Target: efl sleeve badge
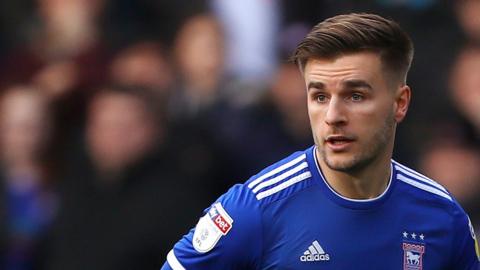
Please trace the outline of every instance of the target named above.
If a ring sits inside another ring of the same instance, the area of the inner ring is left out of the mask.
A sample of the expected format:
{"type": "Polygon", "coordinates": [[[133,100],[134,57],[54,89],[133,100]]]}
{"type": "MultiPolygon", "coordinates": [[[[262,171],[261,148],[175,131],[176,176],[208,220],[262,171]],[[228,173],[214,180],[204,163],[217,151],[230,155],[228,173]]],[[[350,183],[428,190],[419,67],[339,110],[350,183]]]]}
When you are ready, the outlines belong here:
{"type": "Polygon", "coordinates": [[[192,241],[193,246],[195,250],[201,253],[205,253],[210,251],[217,243],[221,237],[228,234],[232,227],[233,220],[228,214],[220,203],[215,203],[210,209],[207,214],[200,219],[196,226],[192,241]]]}

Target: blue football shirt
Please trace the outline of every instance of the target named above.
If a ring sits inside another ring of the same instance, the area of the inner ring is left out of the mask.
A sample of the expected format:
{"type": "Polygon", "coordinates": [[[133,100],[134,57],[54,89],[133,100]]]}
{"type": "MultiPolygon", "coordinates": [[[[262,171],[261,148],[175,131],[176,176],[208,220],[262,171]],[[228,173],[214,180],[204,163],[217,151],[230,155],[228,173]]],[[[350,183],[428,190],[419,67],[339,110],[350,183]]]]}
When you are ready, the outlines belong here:
{"type": "Polygon", "coordinates": [[[203,269],[307,269],[406,270],[479,269],[479,262],[476,252],[476,243],[471,223],[463,210],[446,189],[434,181],[392,160],[391,165],[391,175],[387,189],[377,199],[355,200],[343,197],[329,186],[316,162],[314,146],[302,152],[298,152],[260,172],[245,183],[234,186],[207,209],[195,228],[182,238],[169,253],[162,270],[203,269]]]}

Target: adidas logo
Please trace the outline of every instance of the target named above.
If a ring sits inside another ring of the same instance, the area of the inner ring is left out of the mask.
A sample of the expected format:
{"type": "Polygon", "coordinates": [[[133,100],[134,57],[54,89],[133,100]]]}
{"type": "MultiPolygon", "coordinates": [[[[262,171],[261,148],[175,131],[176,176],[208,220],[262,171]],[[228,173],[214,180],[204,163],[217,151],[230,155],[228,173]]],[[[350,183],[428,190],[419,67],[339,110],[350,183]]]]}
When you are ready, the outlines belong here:
{"type": "Polygon", "coordinates": [[[329,261],[331,259],[330,258],[329,254],[325,253],[325,252],[318,242],[318,241],[315,240],[308,248],[304,253],[304,255],[300,256],[300,260],[303,262],[325,261],[329,261]]]}

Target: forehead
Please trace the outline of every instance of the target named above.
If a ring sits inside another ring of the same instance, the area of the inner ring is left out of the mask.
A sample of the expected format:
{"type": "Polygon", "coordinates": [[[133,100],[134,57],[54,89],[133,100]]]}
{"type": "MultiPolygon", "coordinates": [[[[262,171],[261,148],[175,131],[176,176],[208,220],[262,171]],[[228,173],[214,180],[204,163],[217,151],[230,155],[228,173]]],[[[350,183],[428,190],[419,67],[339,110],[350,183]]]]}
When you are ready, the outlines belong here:
{"type": "Polygon", "coordinates": [[[370,52],[361,52],[359,53],[345,54],[332,58],[316,58],[308,60],[305,66],[304,72],[304,76],[306,83],[313,81],[318,81],[328,83],[340,82],[349,79],[356,79],[368,81],[374,81],[382,78],[382,65],[380,57],[378,54],[370,52]]]}
{"type": "Polygon", "coordinates": [[[6,94],[3,98],[0,103],[1,109],[1,119],[7,119],[12,121],[27,120],[36,120],[45,116],[47,112],[47,105],[45,101],[41,95],[35,92],[31,92],[27,90],[12,90],[11,92],[6,94]]]}

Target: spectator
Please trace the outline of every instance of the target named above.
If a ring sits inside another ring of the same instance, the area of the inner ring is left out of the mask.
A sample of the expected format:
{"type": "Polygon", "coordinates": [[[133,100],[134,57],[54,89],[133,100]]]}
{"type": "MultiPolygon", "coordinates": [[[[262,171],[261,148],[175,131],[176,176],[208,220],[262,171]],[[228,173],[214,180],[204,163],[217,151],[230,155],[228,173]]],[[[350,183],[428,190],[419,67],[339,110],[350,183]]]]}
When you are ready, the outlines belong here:
{"type": "Polygon", "coordinates": [[[480,47],[471,46],[464,48],[458,56],[451,73],[450,88],[453,100],[456,107],[461,113],[475,128],[478,140],[480,137],[480,59],[480,47]]]}
{"type": "Polygon", "coordinates": [[[75,160],[69,175],[64,180],[59,218],[56,224],[48,269],[90,270],[158,269],[160,262],[174,241],[175,234],[184,232],[195,220],[195,215],[201,212],[194,207],[180,213],[175,210],[178,206],[190,202],[196,202],[196,198],[189,190],[185,190],[182,180],[176,175],[170,162],[172,154],[167,151],[166,132],[161,111],[165,108],[154,98],[150,98],[149,93],[133,87],[106,87],[95,95],[89,107],[86,137],[86,161],[75,160]]]}
{"type": "Polygon", "coordinates": [[[211,15],[198,15],[187,20],[183,26],[179,31],[176,39],[174,51],[176,65],[178,69],[179,79],[179,85],[174,93],[171,106],[173,111],[174,117],[178,119],[187,118],[194,118],[199,116],[210,108],[218,101],[222,87],[224,76],[224,55],[223,34],[219,24],[211,15]]]}
{"type": "Polygon", "coordinates": [[[222,146],[217,144],[212,133],[216,131],[218,113],[228,115],[229,100],[226,96],[229,88],[226,84],[224,65],[224,36],[220,25],[213,16],[206,14],[201,14],[192,17],[187,20],[178,32],[173,50],[175,66],[178,76],[178,80],[169,105],[172,128],[172,144],[175,149],[175,162],[180,167],[179,171],[189,179],[194,179],[203,185],[209,187],[207,191],[210,199],[218,196],[219,186],[223,187],[223,182],[231,176],[224,157],[222,146]]]}
{"type": "Polygon", "coordinates": [[[443,185],[458,199],[461,204],[466,206],[466,203],[477,199],[477,195],[480,191],[480,167],[477,165],[480,164],[480,153],[470,146],[456,142],[454,139],[450,139],[438,140],[431,144],[428,151],[424,155],[420,164],[422,168],[428,176],[439,181],[443,185]]]}
{"type": "Polygon", "coordinates": [[[30,37],[30,42],[12,51],[2,66],[2,81],[6,83],[27,81],[32,80],[39,84],[46,93],[55,98],[66,95],[77,87],[83,88],[94,85],[102,80],[102,70],[105,66],[106,53],[101,38],[97,20],[102,10],[104,0],[81,1],[77,0],[64,1],[60,0],[37,0],[36,15],[39,19],[30,37]]]}
{"type": "Polygon", "coordinates": [[[475,0],[461,0],[455,1],[456,7],[455,9],[458,21],[463,30],[464,34],[466,35],[468,40],[477,44],[480,44],[480,2],[475,0]]]}
{"type": "Polygon", "coordinates": [[[156,90],[161,98],[165,98],[169,96],[174,82],[173,73],[171,65],[167,58],[166,52],[158,42],[150,41],[138,41],[120,51],[114,58],[110,67],[110,76],[112,81],[118,84],[125,85],[139,85],[156,90]]]}
{"type": "Polygon", "coordinates": [[[38,269],[39,262],[42,261],[43,251],[42,247],[56,210],[56,198],[53,186],[53,179],[52,168],[48,166],[46,155],[48,148],[49,137],[51,124],[47,101],[37,90],[29,86],[14,86],[7,89],[0,102],[0,155],[1,160],[0,179],[0,268],[7,270],[27,270],[38,269]]]}
{"type": "MultiPolygon", "coordinates": [[[[480,167],[477,165],[480,164],[480,150],[473,145],[462,142],[458,139],[443,135],[442,139],[434,140],[423,154],[419,162],[422,170],[431,178],[436,179],[450,191],[464,208],[469,215],[473,224],[480,224],[480,199],[478,195],[480,192],[480,167]]],[[[478,225],[475,230],[479,231],[478,225]]]]}
{"type": "Polygon", "coordinates": [[[39,21],[34,21],[30,18],[32,26],[29,37],[29,41],[24,45],[20,45],[10,51],[0,66],[0,83],[5,84],[31,82],[41,91],[45,93],[53,102],[55,122],[61,134],[56,134],[56,139],[62,147],[66,147],[65,139],[75,134],[83,123],[84,109],[93,87],[103,82],[109,51],[108,53],[100,32],[98,21],[102,12],[105,0],[91,0],[87,1],[79,0],[35,0],[36,8],[32,17],[39,21]]]}

